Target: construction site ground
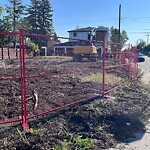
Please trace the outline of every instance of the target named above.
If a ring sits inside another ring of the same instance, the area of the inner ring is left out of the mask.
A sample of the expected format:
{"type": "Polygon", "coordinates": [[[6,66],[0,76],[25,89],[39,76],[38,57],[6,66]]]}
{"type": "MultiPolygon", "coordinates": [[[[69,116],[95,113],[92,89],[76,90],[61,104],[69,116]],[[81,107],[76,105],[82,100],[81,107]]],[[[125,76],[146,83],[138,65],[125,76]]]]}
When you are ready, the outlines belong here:
{"type": "MultiPolygon", "coordinates": [[[[137,79],[130,82],[126,82],[124,85],[107,94],[115,98],[114,99],[106,98],[98,96],[98,97],[85,102],[80,103],[52,113],[29,120],[27,121],[30,128],[30,132],[23,132],[20,124],[13,123],[8,125],[0,125],[0,149],[7,150],[25,150],[29,149],[38,150],[48,150],[57,146],[61,146],[64,141],[68,141],[68,150],[74,149],[75,143],[71,143],[69,136],[75,137],[80,136],[83,138],[87,138],[92,139],[93,145],[92,149],[95,150],[106,149],[114,147],[139,131],[144,132],[146,131],[145,123],[147,119],[147,114],[149,114],[150,96],[147,89],[143,88],[141,79],[137,79]]],[[[26,76],[33,76],[37,75],[37,78],[28,78],[26,83],[27,89],[27,111],[28,117],[44,111],[52,109],[83,99],[87,99],[99,93],[101,89],[101,84],[96,82],[88,81],[83,81],[82,78],[88,75],[100,72],[102,65],[98,62],[73,62],[69,60],[59,59],[30,59],[26,61],[26,76]],[[37,108],[35,110],[35,102],[33,96],[34,89],[38,93],[39,99],[37,108]],[[53,74],[49,76],[42,76],[42,74],[53,74]],[[65,72],[71,72],[75,72],[69,74],[65,72]],[[83,69],[85,71],[78,71],[83,69]]],[[[19,79],[12,81],[0,81],[0,120],[2,121],[18,117],[21,111],[20,92],[20,84],[19,79]]],[[[15,77],[19,76],[19,62],[15,61],[5,61],[1,67],[1,76],[11,76],[15,77]]],[[[111,70],[113,74],[116,70],[111,70]]],[[[119,76],[123,76],[122,71],[119,76]]]]}

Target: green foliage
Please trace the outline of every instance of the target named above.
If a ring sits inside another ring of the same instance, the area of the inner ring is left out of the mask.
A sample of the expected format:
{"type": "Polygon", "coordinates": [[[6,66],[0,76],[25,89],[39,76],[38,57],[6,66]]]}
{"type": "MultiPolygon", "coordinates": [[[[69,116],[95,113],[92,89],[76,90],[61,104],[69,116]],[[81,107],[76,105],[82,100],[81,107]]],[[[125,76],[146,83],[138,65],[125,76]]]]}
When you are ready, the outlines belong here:
{"type": "Polygon", "coordinates": [[[62,150],[62,148],[58,146],[56,146],[51,149],[53,150],[62,150]]]}
{"type": "Polygon", "coordinates": [[[39,23],[39,14],[40,2],[39,4],[38,0],[30,0],[31,4],[31,5],[28,6],[27,10],[27,14],[28,16],[26,18],[28,21],[31,27],[31,29],[29,31],[32,33],[38,33],[39,23]]]}
{"type": "Polygon", "coordinates": [[[24,13],[25,6],[23,6],[21,0],[9,0],[9,1],[11,5],[12,6],[6,6],[6,11],[8,15],[7,17],[9,18],[9,22],[11,25],[11,31],[15,31],[13,32],[17,31],[20,25],[20,20],[22,17],[22,16],[24,13]]]}
{"type": "Polygon", "coordinates": [[[35,33],[42,34],[46,34],[51,35],[53,32],[53,27],[52,22],[53,24],[52,17],[52,10],[49,0],[29,0],[31,1],[31,5],[27,8],[28,15],[27,19],[32,28],[31,27],[30,32],[35,33]]]}
{"type": "MultiPolygon", "coordinates": [[[[53,27],[52,14],[52,9],[49,0],[29,0],[31,1],[31,5],[27,8],[27,14],[28,16],[26,18],[28,22],[31,27],[28,31],[28,32],[33,33],[47,35],[53,35],[54,31],[53,27]]],[[[43,37],[40,41],[38,39],[34,38],[35,40],[34,42],[40,46],[46,46],[47,48],[48,39],[43,37]]]]}
{"type": "MultiPolygon", "coordinates": [[[[11,26],[9,23],[8,17],[3,16],[5,17],[0,18],[0,31],[9,31],[9,30],[11,26]]],[[[9,40],[8,36],[7,36],[3,34],[1,34],[0,37],[0,47],[4,47],[7,43],[8,45],[8,38],[9,40]]]]}
{"type": "Polygon", "coordinates": [[[120,34],[120,45],[119,42],[119,30],[115,28],[111,27],[110,32],[110,41],[114,43],[117,43],[115,44],[117,45],[113,44],[111,46],[112,51],[116,51],[122,48],[123,46],[127,41],[129,39],[127,35],[127,32],[123,30],[122,31],[120,34]]]}
{"type": "Polygon", "coordinates": [[[53,36],[54,36],[52,39],[53,41],[60,42],[59,37],[58,39],[57,35],[55,31],[53,36]]]}
{"type": "Polygon", "coordinates": [[[99,26],[97,27],[99,28],[108,28],[106,27],[101,25],[99,26]]]}
{"type": "Polygon", "coordinates": [[[146,46],[143,48],[143,54],[148,55],[150,52],[150,44],[146,46]]]}
{"type": "Polygon", "coordinates": [[[58,146],[58,145],[52,148],[52,150],[71,150],[69,149],[74,150],[87,150],[93,148],[94,145],[93,144],[92,139],[88,138],[82,138],[82,137],[78,135],[74,135],[71,133],[67,133],[66,131],[66,139],[62,142],[61,146],[58,146]]]}
{"type": "Polygon", "coordinates": [[[80,136],[78,136],[74,145],[74,149],[76,149],[85,150],[93,147],[93,144],[91,139],[89,138],[82,139],[80,136]]]}
{"type": "Polygon", "coordinates": [[[33,53],[39,49],[39,46],[37,45],[29,39],[25,42],[25,47],[26,51],[29,56],[33,56],[33,53]]]}
{"type": "Polygon", "coordinates": [[[146,42],[143,40],[141,40],[139,44],[138,43],[137,48],[139,51],[140,52],[146,55],[148,55],[150,52],[150,44],[146,45],[146,42]]]}
{"type": "Polygon", "coordinates": [[[33,134],[38,134],[40,132],[38,130],[31,128],[30,128],[28,132],[28,133],[33,134]]]}
{"type": "Polygon", "coordinates": [[[146,46],[146,42],[143,40],[141,40],[139,44],[138,42],[137,49],[141,52],[142,52],[144,47],[146,46]]]}

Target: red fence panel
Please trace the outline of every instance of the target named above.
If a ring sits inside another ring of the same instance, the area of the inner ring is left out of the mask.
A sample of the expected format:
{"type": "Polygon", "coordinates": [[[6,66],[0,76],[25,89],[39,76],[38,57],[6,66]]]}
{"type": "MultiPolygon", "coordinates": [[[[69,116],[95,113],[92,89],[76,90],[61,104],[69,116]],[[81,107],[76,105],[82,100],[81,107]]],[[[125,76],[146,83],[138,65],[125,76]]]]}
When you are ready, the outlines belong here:
{"type": "MultiPolygon", "coordinates": [[[[125,79],[130,79],[136,77],[137,71],[137,50],[134,48],[130,48],[123,51],[119,50],[115,51],[115,52],[111,50],[114,48],[111,43],[105,42],[91,41],[80,39],[74,39],[77,43],[81,42],[86,44],[93,43],[95,47],[99,44],[99,48],[97,48],[97,53],[93,54],[85,54],[86,57],[83,57],[84,54],[80,54],[80,58],[82,55],[82,61],[73,61],[74,59],[70,57],[55,57],[39,56],[40,53],[37,51],[32,52],[30,46],[26,46],[28,41],[32,42],[37,44],[39,49],[43,47],[47,51],[47,42],[51,40],[52,36],[33,34],[29,34],[25,33],[23,29],[20,29],[19,32],[14,33],[4,32],[0,32],[0,35],[4,35],[5,43],[0,48],[2,53],[2,57],[0,68],[1,69],[0,76],[0,81],[1,91],[0,95],[1,107],[2,107],[1,111],[0,124],[2,124],[21,121],[23,129],[27,131],[28,127],[27,120],[51,112],[94,98],[98,96],[104,96],[110,91],[124,83],[125,79]],[[8,50],[8,46],[12,43],[19,43],[19,53],[17,50],[17,59],[13,59],[12,55],[7,55],[10,57],[6,57],[7,54],[10,54],[10,48],[8,53],[4,53],[4,49],[8,50]],[[7,37],[11,36],[11,38],[5,38],[6,34],[7,37]],[[18,119],[11,119],[12,118],[20,118],[18,119]],[[110,46],[112,49],[110,50],[110,46]]],[[[69,48],[65,47],[63,48],[66,54],[67,49],[74,53],[74,46],[72,46],[73,42],[69,48]]],[[[68,39],[70,38],[58,37],[64,39],[68,39]]],[[[75,53],[70,55],[74,57],[75,53]]],[[[53,48],[54,55],[56,54],[53,48]]]]}
{"type": "Polygon", "coordinates": [[[105,42],[105,43],[103,46],[103,75],[102,94],[103,96],[109,92],[123,84],[126,80],[136,78],[137,76],[138,68],[137,64],[138,62],[137,60],[138,56],[138,50],[132,47],[131,49],[128,45],[124,45],[127,47],[125,50],[117,49],[121,46],[118,44],[105,42]],[[106,47],[107,44],[107,49],[106,47]]]}
{"type": "Polygon", "coordinates": [[[0,107],[0,124],[2,124],[14,122],[19,122],[22,120],[18,117],[22,114],[21,105],[21,97],[20,84],[21,86],[20,79],[20,61],[17,59],[13,59],[17,57],[16,53],[20,52],[19,51],[16,47],[16,49],[13,48],[12,50],[11,46],[14,42],[17,43],[17,37],[19,37],[19,33],[17,32],[0,32],[1,41],[0,50],[0,58],[1,56],[0,63],[0,107]],[[16,39],[15,41],[13,40],[16,39]]]}

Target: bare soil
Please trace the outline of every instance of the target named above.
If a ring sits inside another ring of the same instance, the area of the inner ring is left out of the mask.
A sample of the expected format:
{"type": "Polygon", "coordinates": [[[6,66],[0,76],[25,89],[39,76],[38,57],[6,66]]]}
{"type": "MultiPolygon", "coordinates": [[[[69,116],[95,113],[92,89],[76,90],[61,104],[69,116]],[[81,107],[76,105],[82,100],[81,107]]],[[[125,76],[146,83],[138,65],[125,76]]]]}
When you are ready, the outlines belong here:
{"type": "MultiPolygon", "coordinates": [[[[11,126],[1,125],[0,128],[0,149],[13,150],[13,149],[22,150],[32,149],[35,150],[51,149],[56,145],[61,145],[65,138],[67,141],[67,134],[71,133],[75,136],[80,135],[84,138],[91,138],[94,144],[93,150],[98,150],[116,146],[115,145],[119,142],[123,141],[137,131],[145,131],[145,125],[141,122],[140,118],[143,113],[149,109],[150,99],[145,91],[141,88],[139,80],[126,83],[125,85],[114,91],[108,94],[115,97],[115,99],[109,99],[96,96],[101,90],[101,84],[96,82],[85,82],[81,81],[81,77],[100,72],[102,67],[100,62],[73,62],[69,60],[58,59],[54,60],[46,59],[30,59],[26,61],[26,76],[38,76],[35,78],[28,78],[26,83],[27,91],[26,89],[27,97],[27,114],[29,116],[59,107],[83,99],[88,99],[89,101],[80,103],[75,105],[28,121],[29,127],[33,129],[33,133],[22,133],[23,139],[17,131],[18,128],[21,132],[21,126],[17,124],[12,124],[11,126]],[[34,109],[35,101],[33,95],[34,89],[38,94],[39,100],[37,109],[34,109]],[[91,99],[90,97],[96,97],[91,99]],[[26,138],[26,141],[22,140],[26,138]]],[[[20,88],[20,83],[19,79],[11,81],[0,81],[0,120],[2,121],[19,117],[21,111],[20,88]]],[[[15,61],[6,61],[5,66],[1,67],[1,77],[20,77],[19,67],[19,63],[16,59],[15,61]]],[[[126,76],[125,72],[109,69],[108,72],[115,73],[119,76],[126,76]]],[[[72,150],[74,148],[70,146],[68,149],[72,150]]],[[[106,85],[109,87],[112,85],[106,85]]]]}

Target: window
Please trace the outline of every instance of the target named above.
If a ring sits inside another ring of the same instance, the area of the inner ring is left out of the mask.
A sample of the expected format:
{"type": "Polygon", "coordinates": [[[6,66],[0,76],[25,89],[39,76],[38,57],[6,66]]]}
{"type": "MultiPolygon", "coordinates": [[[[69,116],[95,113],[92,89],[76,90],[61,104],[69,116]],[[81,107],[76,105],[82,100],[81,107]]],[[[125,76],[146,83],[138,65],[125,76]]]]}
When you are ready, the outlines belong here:
{"type": "Polygon", "coordinates": [[[73,35],[73,37],[77,37],[77,33],[74,32],[73,35]]]}

